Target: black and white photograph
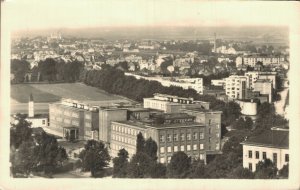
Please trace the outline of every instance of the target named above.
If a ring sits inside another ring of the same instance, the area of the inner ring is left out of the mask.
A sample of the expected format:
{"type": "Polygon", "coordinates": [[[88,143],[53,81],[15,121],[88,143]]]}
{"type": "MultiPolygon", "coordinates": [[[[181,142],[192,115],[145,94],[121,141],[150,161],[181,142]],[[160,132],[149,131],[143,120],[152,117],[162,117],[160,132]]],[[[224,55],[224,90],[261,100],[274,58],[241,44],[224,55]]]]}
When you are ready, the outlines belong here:
{"type": "Polygon", "coordinates": [[[299,85],[300,4],[296,2],[253,1],[137,0],[50,0],[3,0],[1,4],[1,129],[0,133],[1,145],[0,151],[1,171],[0,189],[169,189],[299,189],[299,126],[300,118],[299,85]]]}

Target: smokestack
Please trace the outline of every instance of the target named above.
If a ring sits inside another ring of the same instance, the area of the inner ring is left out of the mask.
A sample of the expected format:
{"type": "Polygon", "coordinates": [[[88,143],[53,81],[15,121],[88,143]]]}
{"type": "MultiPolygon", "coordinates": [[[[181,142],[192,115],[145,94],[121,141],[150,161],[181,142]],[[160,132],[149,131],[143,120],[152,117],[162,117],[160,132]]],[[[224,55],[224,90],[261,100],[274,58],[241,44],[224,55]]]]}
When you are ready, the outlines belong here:
{"type": "Polygon", "coordinates": [[[216,53],[216,33],[214,33],[214,53],[216,53]]]}

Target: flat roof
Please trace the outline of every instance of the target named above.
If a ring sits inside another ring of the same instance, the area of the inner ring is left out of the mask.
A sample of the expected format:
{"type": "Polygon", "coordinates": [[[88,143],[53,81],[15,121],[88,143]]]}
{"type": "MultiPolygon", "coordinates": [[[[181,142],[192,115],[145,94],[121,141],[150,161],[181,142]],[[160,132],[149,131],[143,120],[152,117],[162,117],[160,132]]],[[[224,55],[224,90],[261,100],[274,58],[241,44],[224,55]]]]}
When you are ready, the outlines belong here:
{"type": "Polygon", "coordinates": [[[118,123],[127,125],[131,125],[136,127],[145,128],[156,128],[160,129],[165,128],[176,128],[187,127],[191,127],[195,126],[206,127],[203,124],[196,122],[181,123],[169,124],[150,124],[142,121],[138,121],[128,120],[126,121],[113,121],[114,123],[118,123]]]}
{"type": "Polygon", "coordinates": [[[184,108],[181,110],[185,110],[197,112],[207,112],[218,113],[222,113],[222,111],[214,110],[209,110],[202,108],[191,108],[187,107],[189,108],[184,108]]]}

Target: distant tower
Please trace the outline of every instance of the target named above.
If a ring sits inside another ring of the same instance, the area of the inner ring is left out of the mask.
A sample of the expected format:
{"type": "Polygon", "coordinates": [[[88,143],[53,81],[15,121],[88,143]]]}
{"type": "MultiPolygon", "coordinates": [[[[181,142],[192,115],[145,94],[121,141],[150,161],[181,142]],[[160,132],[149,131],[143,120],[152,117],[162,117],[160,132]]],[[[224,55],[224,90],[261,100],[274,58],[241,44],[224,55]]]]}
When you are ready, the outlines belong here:
{"type": "Polygon", "coordinates": [[[31,93],[29,97],[28,108],[28,117],[34,117],[34,102],[32,94],[31,93]]]}
{"type": "Polygon", "coordinates": [[[216,33],[214,33],[214,53],[216,53],[216,33]]]}

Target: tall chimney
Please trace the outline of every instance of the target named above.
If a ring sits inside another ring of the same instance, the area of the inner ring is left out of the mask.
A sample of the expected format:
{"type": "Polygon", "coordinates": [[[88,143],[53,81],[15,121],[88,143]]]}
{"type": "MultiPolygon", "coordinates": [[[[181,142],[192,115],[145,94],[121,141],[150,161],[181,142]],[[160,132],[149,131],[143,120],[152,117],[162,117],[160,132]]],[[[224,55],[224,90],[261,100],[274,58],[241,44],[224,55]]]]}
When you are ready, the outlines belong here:
{"type": "Polygon", "coordinates": [[[32,94],[31,93],[29,97],[28,108],[28,117],[34,117],[34,102],[32,94]]]}
{"type": "Polygon", "coordinates": [[[214,33],[214,53],[216,53],[216,33],[214,33]]]}

